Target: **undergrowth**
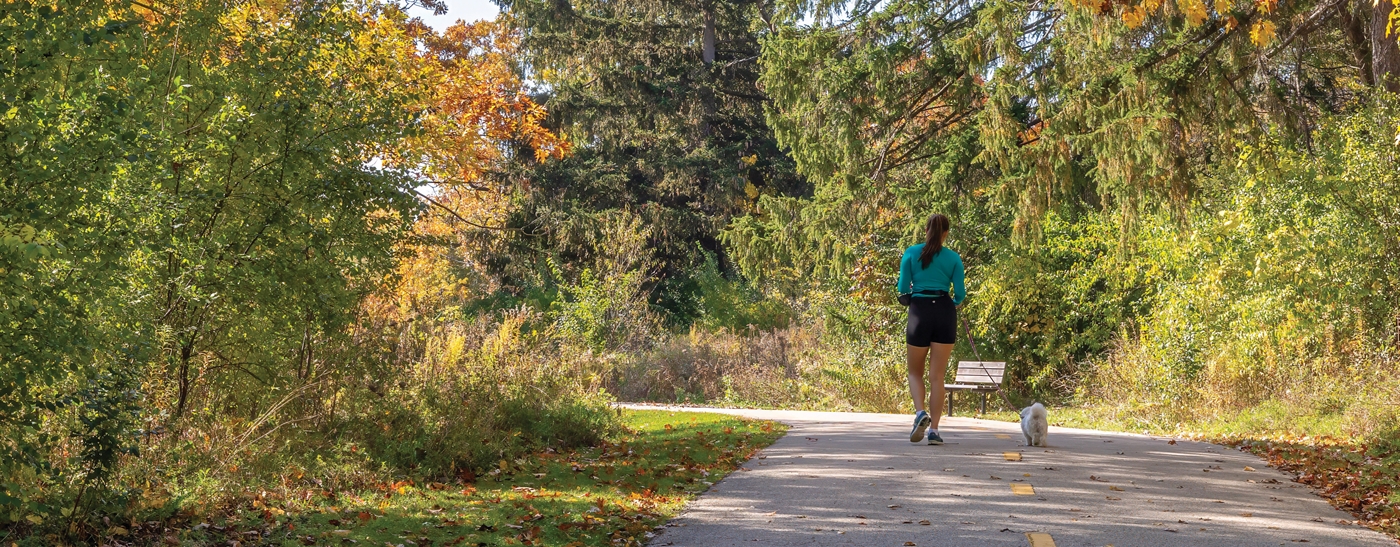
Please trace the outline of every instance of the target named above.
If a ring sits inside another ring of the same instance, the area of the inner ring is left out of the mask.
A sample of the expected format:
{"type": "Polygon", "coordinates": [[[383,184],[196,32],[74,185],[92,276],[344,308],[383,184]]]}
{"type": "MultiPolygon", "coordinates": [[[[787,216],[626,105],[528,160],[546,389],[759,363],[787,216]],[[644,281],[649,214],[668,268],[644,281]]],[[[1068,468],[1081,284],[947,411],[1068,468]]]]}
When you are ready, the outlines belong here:
{"type": "MultiPolygon", "coordinates": [[[[616,427],[595,446],[557,450],[553,448],[498,459],[487,472],[442,480],[389,477],[356,485],[330,485],[310,474],[299,473],[282,484],[251,492],[245,499],[215,511],[180,514],[164,520],[110,522],[97,534],[104,543],[119,541],[136,545],[180,544],[194,546],[239,544],[274,545],[346,544],[443,546],[460,545],[551,545],[564,546],[639,545],[688,501],[783,434],[783,425],[714,414],[622,410],[616,427]]],[[[19,545],[52,545],[57,536],[24,539],[19,545]]]]}

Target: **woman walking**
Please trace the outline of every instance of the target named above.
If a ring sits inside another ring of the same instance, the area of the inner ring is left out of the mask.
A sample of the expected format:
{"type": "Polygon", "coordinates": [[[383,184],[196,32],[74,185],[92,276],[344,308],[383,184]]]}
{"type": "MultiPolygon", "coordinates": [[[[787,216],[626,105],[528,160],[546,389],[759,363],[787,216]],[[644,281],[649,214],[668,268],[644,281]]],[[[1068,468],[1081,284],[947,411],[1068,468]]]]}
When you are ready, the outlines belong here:
{"type": "Polygon", "coordinates": [[[937,430],[943,403],[943,383],[956,335],[957,309],[965,297],[964,266],[959,254],[943,245],[950,232],[950,221],[944,214],[932,214],[925,224],[925,242],[911,246],[903,254],[897,288],[900,302],[908,307],[908,320],[906,330],[908,383],[916,411],[909,441],[916,442],[926,438],[928,445],[940,445],[944,443],[937,430]],[[931,389],[925,390],[926,359],[932,366],[928,378],[931,389]]]}

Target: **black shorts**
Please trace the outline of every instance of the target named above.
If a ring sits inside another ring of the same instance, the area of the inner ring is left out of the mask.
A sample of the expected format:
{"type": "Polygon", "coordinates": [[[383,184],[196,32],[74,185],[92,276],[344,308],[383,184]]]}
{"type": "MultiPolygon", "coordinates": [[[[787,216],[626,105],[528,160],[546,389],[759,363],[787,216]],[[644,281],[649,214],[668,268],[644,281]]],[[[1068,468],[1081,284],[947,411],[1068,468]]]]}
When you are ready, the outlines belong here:
{"type": "Polygon", "coordinates": [[[908,321],[906,329],[906,342],[909,346],[928,347],[930,343],[949,344],[955,343],[957,324],[957,309],[950,296],[929,297],[925,296],[913,296],[908,307],[908,321]]]}

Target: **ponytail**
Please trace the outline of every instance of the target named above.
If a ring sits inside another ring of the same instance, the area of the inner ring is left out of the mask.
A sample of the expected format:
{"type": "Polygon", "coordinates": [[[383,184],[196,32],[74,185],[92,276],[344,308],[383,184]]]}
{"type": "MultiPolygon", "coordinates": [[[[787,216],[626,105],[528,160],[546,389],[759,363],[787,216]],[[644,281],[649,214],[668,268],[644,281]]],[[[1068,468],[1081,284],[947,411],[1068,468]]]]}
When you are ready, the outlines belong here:
{"type": "Polygon", "coordinates": [[[943,248],[943,235],[950,230],[950,220],[943,214],[935,213],[928,218],[925,226],[926,240],[920,256],[922,267],[926,269],[943,248]]]}

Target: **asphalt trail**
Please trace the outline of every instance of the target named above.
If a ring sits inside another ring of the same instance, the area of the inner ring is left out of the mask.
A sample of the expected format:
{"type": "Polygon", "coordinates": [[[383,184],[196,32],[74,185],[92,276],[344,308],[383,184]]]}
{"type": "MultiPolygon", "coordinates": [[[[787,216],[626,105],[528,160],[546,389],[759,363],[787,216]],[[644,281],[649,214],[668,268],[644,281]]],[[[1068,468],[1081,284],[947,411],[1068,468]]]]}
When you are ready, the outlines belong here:
{"type": "Polygon", "coordinates": [[[1139,435],[1050,427],[1048,448],[1024,447],[1018,424],[945,416],[940,432],[948,443],[940,447],[908,442],[908,415],[685,408],[674,411],[719,412],[788,423],[789,433],[707,491],[651,540],[651,546],[920,546],[924,547],[1051,546],[1080,547],[1278,546],[1283,545],[1394,547],[1397,541],[1350,522],[1350,517],[1253,455],[1211,444],[1139,435]]]}

